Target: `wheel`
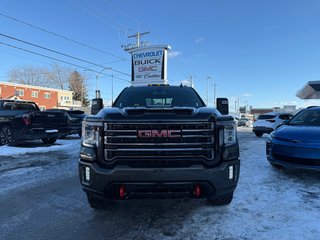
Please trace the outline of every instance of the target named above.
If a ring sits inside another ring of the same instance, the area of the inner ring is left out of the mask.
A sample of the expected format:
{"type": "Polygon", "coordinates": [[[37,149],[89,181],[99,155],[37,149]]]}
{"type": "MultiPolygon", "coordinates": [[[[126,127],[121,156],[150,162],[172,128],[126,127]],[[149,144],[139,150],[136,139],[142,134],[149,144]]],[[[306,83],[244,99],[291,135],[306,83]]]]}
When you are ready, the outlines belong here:
{"type": "Polygon", "coordinates": [[[232,201],[233,197],[233,193],[226,195],[222,197],[216,198],[207,198],[208,203],[211,205],[220,206],[225,205],[229,205],[232,201]]]}
{"type": "Polygon", "coordinates": [[[263,133],[261,132],[254,132],[257,137],[262,137],[263,133]]]}
{"type": "Polygon", "coordinates": [[[272,163],[270,163],[271,166],[277,169],[284,169],[284,167],[280,165],[272,163]]]}
{"type": "Polygon", "coordinates": [[[87,194],[87,199],[89,204],[91,208],[96,209],[104,209],[104,204],[103,200],[101,200],[92,196],[89,194],[87,194]]]}
{"type": "Polygon", "coordinates": [[[62,139],[65,139],[67,135],[63,135],[58,138],[62,139]]]}
{"type": "Polygon", "coordinates": [[[57,138],[55,137],[51,137],[53,138],[42,138],[42,142],[46,144],[52,144],[56,142],[57,138]]]}
{"type": "Polygon", "coordinates": [[[2,126],[0,129],[0,145],[12,145],[14,142],[14,132],[12,127],[7,125],[6,126],[2,126]]]}

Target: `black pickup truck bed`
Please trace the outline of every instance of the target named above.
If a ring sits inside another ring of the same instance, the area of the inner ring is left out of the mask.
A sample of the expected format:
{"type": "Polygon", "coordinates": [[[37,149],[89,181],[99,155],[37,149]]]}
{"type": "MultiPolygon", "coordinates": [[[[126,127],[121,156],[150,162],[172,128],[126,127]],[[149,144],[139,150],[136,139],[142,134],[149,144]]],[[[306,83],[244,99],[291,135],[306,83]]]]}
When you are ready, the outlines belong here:
{"type": "Polygon", "coordinates": [[[42,112],[34,102],[27,101],[5,100],[0,100],[0,145],[12,145],[16,144],[21,141],[26,140],[32,140],[41,139],[45,143],[53,144],[59,136],[59,129],[65,125],[67,120],[67,115],[63,113],[46,111],[48,112],[42,112]]]}

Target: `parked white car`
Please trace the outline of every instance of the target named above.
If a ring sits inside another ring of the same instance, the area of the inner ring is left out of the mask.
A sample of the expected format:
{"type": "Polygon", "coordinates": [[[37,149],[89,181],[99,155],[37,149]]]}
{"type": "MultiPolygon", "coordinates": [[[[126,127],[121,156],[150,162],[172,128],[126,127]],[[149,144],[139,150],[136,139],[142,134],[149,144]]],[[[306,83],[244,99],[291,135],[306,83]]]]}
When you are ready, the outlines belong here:
{"type": "Polygon", "coordinates": [[[269,112],[270,113],[263,114],[259,116],[257,120],[253,123],[253,132],[254,132],[256,136],[260,137],[265,133],[270,133],[276,129],[278,127],[285,121],[290,119],[294,116],[293,115],[289,113],[269,112]]]}

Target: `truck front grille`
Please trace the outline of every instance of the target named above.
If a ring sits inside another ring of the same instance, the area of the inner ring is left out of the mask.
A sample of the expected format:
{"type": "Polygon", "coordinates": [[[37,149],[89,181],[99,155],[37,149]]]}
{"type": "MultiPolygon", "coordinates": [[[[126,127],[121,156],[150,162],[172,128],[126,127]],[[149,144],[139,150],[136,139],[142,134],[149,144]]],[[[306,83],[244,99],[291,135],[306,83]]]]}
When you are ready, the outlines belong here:
{"type": "Polygon", "coordinates": [[[105,123],[104,128],[104,152],[106,161],[120,160],[128,162],[132,161],[136,163],[140,160],[145,163],[150,161],[150,165],[157,163],[161,165],[175,165],[177,161],[185,166],[185,161],[189,158],[195,159],[210,160],[214,159],[214,123],[208,122],[183,122],[176,123],[172,122],[166,123],[143,123],[105,123]]]}

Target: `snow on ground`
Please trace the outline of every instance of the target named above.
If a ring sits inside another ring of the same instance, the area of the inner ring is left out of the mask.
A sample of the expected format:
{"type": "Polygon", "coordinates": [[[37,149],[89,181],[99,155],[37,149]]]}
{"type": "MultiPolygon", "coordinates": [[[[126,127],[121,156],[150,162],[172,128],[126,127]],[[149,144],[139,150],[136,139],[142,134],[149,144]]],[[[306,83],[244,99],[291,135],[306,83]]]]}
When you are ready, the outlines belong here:
{"type": "Polygon", "coordinates": [[[203,207],[190,214],[190,218],[187,219],[182,230],[189,236],[194,236],[195,228],[197,233],[195,238],[202,239],[294,239],[301,239],[316,240],[320,239],[320,224],[319,220],[320,214],[320,177],[319,173],[294,170],[279,170],[272,168],[266,160],[265,151],[265,146],[266,134],[261,138],[255,137],[249,128],[237,128],[248,139],[240,138],[241,160],[241,170],[239,183],[235,193],[233,201],[230,206],[213,208],[203,207]]]}
{"type": "Polygon", "coordinates": [[[40,182],[41,180],[46,181],[50,180],[58,171],[61,175],[66,174],[74,174],[78,171],[76,165],[78,160],[80,147],[80,138],[76,135],[72,135],[64,139],[58,140],[54,145],[48,145],[44,144],[40,141],[30,141],[21,143],[17,146],[0,146],[0,180],[1,184],[0,193],[4,193],[13,190],[13,189],[18,190],[23,187],[30,186],[34,183],[40,182]]]}
{"type": "MultiPolygon", "coordinates": [[[[251,128],[242,128],[238,128],[241,154],[241,166],[240,179],[232,203],[228,206],[215,207],[206,205],[204,201],[199,200],[181,201],[161,200],[162,205],[158,203],[158,207],[163,210],[156,211],[157,202],[153,201],[148,205],[148,199],[134,202],[143,206],[143,210],[135,211],[133,216],[128,215],[129,209],[122,211],[125,206],[133,208],[132,202],[125,203],[123,207],[114,209],[113,220],[121,223],[129,217],[136,219],[137,213],[141,214],[140,218],[141,224],[135,222],[130,224],[135,226],[138,224],[140,229],[135,232],[136,236],[143,234],[143,239],[263,239],[274,240],[299,239],[316,240],[320,239],[320,224],[319,220],[320,214],[320,174],[315,172],[294,170],[280,170],[272,168],[266,160],[265,149],[266,134],[260,138],[253,135],[251,128]]],[[[59,140],[59,146],[45,147],[45,151],[60,147],[60,151],[45,155],[40,155],[41,161],[52,161],[51,165],[40,166],[36,164],[32,167],[11,170],[0,175],[1,188],[0,193],[4,195],[6,190],[14,190],[18,187],[22,187],[32,181],[42,181],[38,178],[49,179],[54,173],[76,175],[79,149],[79,139],[72,140],[59,140]],[[63,170],[59,164],[60,159],[63,163],[63,170]],[[19,183],[19,179],[23,179],[23,183],[19,183]]],[[[35,159],[37,154],[21,155],[25,158],[35,159]]],[[[132,231],[121,238],[132,238],[132,231]]],[[[22,151],[38,151],[38,148],[30,149],[26,148],[22,151]]],[[[110,218],[110,212],[104,212],[106,218],[110,218]]],[[[13,149],[14,155],[21,151],[13,149]]],[[[90,219],[96,215],[89,215],[90,219]]],[[[0,160],[5,158],[0,156],[0,160]]]]}
{"type": "Polygon", "coordinates": [[[0,157],[3,156],[10,156],[29,153],[35,153],[39,152],[40,153],[52,151],[57,151],[64,150],[70,148],[74,145],[75,142],[79,142],[79,138],[73,137],[78,135],[72,135],[67,137],[67,139],[58,139],[53,145],[49,145],[43,144],[41,140],[35,141],[29,141],[23,142],[16,146],[0,146],[0,157]]]}

